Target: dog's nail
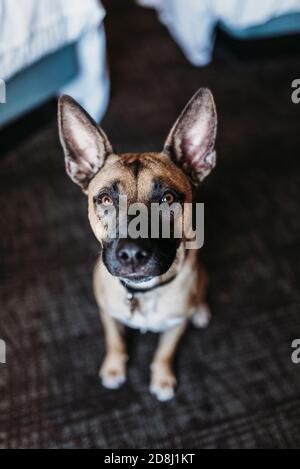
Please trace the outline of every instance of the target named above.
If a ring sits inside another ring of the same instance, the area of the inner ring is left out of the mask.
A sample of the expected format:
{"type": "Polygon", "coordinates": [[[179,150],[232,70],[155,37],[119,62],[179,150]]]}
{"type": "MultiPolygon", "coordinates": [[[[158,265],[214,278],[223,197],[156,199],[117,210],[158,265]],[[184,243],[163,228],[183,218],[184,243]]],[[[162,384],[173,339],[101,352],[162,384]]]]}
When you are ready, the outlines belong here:
{"type": "Polygon", "coordinates": [[[107,389],[112,390],[116,390],[120,388],[126,381],[126,376],[124,375],[102,375],[101,377],[102,385],[107,389]]]}
{"type": "Polygon", "coordinates": [[[175,396],[175,391],[173,387],[162,387],[154,385],[153,384],[150,388],[150,390],[151,394],[155,396],[160,402],[166,402],[172,400],[175,396]]]}

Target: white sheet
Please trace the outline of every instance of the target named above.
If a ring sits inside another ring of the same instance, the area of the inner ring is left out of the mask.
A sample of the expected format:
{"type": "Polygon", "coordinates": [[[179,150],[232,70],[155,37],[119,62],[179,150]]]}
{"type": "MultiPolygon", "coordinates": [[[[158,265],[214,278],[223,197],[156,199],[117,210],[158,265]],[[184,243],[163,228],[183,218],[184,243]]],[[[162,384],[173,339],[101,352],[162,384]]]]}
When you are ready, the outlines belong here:
{"type": "Polygon", "coordinates": [[[106,111],[109,101],[110,83],[107,65],[105,31],[103,25],[101,28],[97,27],[86,33],[79,42],[77,48],[78,61],[80,70],[78,76],[62,90],[60,90],[60,94],[66,94],[70,95],[78,101],[89,113],[97,122],[101,121],[106,111]]]}
{"type": "Polygon", "coordinates": [[[83,33],[93,29],[101,24],[105,15],[105,11],[99,0],[0,0],[0,77],[6,80],[25,67],[33,63],[45,55],[58,49],[64,45],[73,42],[83,35],[83,33]]]}
{"type": "Polygon", "coordinates": [[[300,12],[300,0],[137,0],[140,5],[150,7],[156,8],[162,21],[169,29],[175,40],[179,43],[189,60],[195,65],[202,66],[210,62],[212,55],[214,43],[214,34],[217,23],[221,21],[229,26],[242,28],[260,25],[273,18],[286,14],[296,12],[300,12]]]}

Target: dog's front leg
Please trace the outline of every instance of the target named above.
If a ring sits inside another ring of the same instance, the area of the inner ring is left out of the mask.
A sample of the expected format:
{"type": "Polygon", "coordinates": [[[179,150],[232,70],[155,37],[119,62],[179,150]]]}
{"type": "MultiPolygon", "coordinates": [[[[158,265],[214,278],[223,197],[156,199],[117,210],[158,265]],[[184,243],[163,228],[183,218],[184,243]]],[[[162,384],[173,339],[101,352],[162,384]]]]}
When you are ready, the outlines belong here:
{"type": "Polygon", "coordinates": [[[175,395],[175,389],[177,382],[173,369],[173,360],[180,340],[185,331],[187,325],[187,321],[181,325],[166,332],[161,335],[158,348],[155,355],[151,368],[152,373],[151,382],[151,393],[156,396],[159,401],[167,401],[173,399],[175,395]]]}
{"type": "Polygon", "coordinates": [[[104,327],[107,350],[107,353],[104,362],[100,371],[100,376],[103,386],[109,389],[118,389],[126,380],[126,371],[128,357],[126,351],[126,346],[124,336],[124,329],[122,325],[105,313],[101,313],[102,322],[104,327]]]}

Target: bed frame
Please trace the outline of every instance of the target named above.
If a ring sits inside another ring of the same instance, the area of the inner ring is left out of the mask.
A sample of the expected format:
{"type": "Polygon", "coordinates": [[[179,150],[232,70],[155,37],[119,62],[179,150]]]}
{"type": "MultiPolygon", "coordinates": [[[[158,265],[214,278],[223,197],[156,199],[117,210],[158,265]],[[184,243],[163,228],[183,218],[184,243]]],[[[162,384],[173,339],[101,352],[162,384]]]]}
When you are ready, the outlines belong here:
{"type": "Polygon", "coordinates": [[[62,88],[76,77],[79,72],[79,68],[76,51],[76,44],[72,44],[42,59],[30,67],[18,74],[6,83],[6,104],[0,104],[0,128],[6,125],[22,115],[38,106],[52,97],[62,88]]]}
{"type": "Polygon", "coordinates": [[[281,16],[273,19],[264,24],[248,28],[232,28],[222,23],[220,24],[220,28],[225,32],[230,35],[236,39],[241,40],[249,40],[268,39],[281,36],[288,35],[294,35],[300,33],[300,13],[290,14],[281,16]]]}

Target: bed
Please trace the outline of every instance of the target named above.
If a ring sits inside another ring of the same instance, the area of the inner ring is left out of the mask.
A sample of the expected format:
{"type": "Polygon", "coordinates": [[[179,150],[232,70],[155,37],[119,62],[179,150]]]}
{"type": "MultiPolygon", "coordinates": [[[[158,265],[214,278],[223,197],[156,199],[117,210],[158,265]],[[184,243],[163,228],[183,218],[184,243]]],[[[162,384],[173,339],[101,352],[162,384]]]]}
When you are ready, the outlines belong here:
{"type": "Polygon", "coordinates": [[[52,97],[62,93],[70,94],[82,104],[98,122],[103,117],[108,103],[109,95],[109,78],[107,70],[106,55],[105,33],[103,23],[105,11],[101,3],[96,0],[87,0],[83,2],[79,0],[0,0],[0,78],[6,82],[6,104],[0,104],[0,128],[52,97]]]}
{"type": "Polygon", "coordinates": [[[168,28],[171,34],[178,43],[189,60],[196,66],[205,66],[211,61],[214,45],[215,32],[217,25],[228,34],[239,40],[261,39],[284,35],[300,33],[300,0],[184,0],[136,0],[139,4],[145,7],[153,7],[158,11],[160,19],[168,28]]]}

